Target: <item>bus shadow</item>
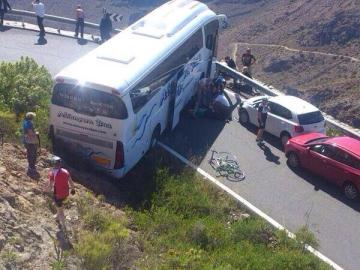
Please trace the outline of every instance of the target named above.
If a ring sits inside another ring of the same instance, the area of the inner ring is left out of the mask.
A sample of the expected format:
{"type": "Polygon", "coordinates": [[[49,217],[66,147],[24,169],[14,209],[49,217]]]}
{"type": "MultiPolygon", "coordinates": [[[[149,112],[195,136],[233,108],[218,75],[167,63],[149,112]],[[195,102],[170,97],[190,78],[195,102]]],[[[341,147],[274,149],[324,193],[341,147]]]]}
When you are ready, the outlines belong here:
{"type": "Polygon", "coordinates": [[[194,163],[194,164],[199,165],[210,149],[213,144],[224,128],[227,122],[213,119],[205,118],[201,118],[183,117],[180,122],[177,126],[171,133],[167,134],[162,138],[162,142],[174,149],[180,154],[188,159],[194,163]]]}
{"type": "Polygon", "coordinates": [[[360,212],[360,204],[359,200],[352,201],[348,200],[342,192],[340,187],[339,187],[312,173],[303,169],[293,169],[289,167],[290,171],[291,170],[297,175],[301,178],[306,181],[313,186],[315,191],[319,191],[320,190],[328,194],[332,197],[344,204],[350,207],[354,210],[358,212],[360,212]]]}

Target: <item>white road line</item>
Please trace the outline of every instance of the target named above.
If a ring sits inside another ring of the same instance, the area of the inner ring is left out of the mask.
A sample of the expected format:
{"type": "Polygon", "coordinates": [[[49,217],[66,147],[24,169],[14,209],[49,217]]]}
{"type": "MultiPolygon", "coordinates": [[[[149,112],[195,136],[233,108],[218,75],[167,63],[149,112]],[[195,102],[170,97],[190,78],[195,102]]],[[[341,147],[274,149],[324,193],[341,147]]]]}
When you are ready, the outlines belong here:
{"type": "MultiPolygon", "coordinates": [[[[226,192],[254,213],[264,219],[276,228],[280,230],[285,230],[288,236],[294,240],[295,236],[296,235],[291,232],[282,225],[259,209],[253,205],[248,201],[232,190],[228,187],[217,180],[207,172],[197,166],[193,163],[182,156],[177,152],[161,142],[158,142],[158,145],[171,154],[177,158],[188,166],[192,168],[200,174],[205,178],[213,183],[226,192]]],[[[343,268],[317,250],[310,246],[306,245],[305,248],[310,252],[316,256],[323,261],[327,263],[332,267],[337,270],[344,270],[343,268]]]]}

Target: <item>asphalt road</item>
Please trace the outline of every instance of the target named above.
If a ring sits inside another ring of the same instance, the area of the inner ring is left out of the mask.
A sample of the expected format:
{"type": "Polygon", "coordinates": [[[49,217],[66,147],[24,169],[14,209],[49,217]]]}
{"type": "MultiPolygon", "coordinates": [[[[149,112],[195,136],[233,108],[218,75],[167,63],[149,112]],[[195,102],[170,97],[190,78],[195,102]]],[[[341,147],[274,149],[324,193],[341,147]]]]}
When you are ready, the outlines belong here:
{"type": "MultiPolygon", "coordinates": [[[[232,182],[220,178],[218,179],[270,216],[294,232],[303,225],[307,225],[319,240],[320,244],[319,250],[345,269],[358,270],[360,265],[360,214],[360,203],[350,203],[345,200],[338,189],[325,181],[309,173],[303,172],[294,172],[287,167],[285,158],[276,139],[270,136],[266,136],[266,146],[263,150],[257,146],[255,142],[254,128],[245,128],[235,121],[226,124],[220,121],[182,117],[181,121],[174,132],[164,137],[163,141],[181,154],[194,162],[211,174],[216,175],[208,163],[211,149],[229,152],[235,155],[241,167],[246,173],[246,179],[240,182],[232,182]]],[[[44,45],[36,45],[36,33],[17,30],[0,31],[0,60],[15,60],[24,55],[33,57],[40,63],[45,65],[54,74],[67,65],[96,46],[90,43],[82,46],[77,44],[76,40],[49,35],[47,37],[48,43],[44,45]]]]}
{"type": "Polygon", "coordinates": [[[97,46],[96,44],[90,42],[83,45],[79,45],[76,39],[65,38],[63,37],[49,34],[45,36],[47,43],[43,45],[38,45],[38,37],[36,32],[12,29],[2,32],[0,30],[0,60],[13,61],[19,60],[20,56],[28,56],[34,58],[38,63],[46,66],[52,75],[54,75],[67,65],[75,61],[84,54],[97,46]]]}

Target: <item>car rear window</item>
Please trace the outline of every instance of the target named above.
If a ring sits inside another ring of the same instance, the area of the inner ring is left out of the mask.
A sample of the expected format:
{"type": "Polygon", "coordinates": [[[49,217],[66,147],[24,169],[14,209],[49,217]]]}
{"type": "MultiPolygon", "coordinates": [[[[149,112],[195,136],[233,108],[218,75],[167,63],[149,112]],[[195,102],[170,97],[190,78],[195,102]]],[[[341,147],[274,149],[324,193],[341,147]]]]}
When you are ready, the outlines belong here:
{"type": "Polygon", "coordinates": [[[55,85],[52,97],[52,103],[56,105],[72,109],[76,112],[91,116],[103,116],[111,118],[120,119],[126,119],[128,115],[126,107],[122,100],[118,97],[109,93],[104,92],[86,87],[79,86],[71,84],[64,83],[60,83],[55,85]]]}
{"type": "Polygon", "coordinates": [[[316,111],[312,112],[303,114],[299,114],[298,117],[300,126],[301,125],[307,125],[316,123],[321,122],[325,119],[324,118],[320,111],[316,111]]]}

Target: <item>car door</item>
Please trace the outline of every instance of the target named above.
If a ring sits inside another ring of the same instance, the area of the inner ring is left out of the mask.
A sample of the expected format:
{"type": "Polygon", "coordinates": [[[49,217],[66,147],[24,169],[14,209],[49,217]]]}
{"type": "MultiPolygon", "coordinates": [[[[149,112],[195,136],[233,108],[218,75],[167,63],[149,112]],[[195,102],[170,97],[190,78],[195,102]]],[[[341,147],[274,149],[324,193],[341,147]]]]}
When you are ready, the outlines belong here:
{"type": "Polygon", "coordinates": [[[268,114],[267,122],[266,123],[265,130],[275,136],[280,137],[281,132],[284,131],[288,131],[290,135],[291,134],[289,131],[289,125],[290,127],[289,121],[292,117],[292,115],[290,111],[284,107],[276,103],[270,101],[269,103],[270,111],[268,114]]]}
{"type": "Polygon", "coordinates": [[[313,172],[319,175],[328,179],[329,177],[328,167],[328,163],[330,162],[332,157],[335,155],[335,151],[333,147],[329,145],[320,144],[316,144],[309,147],[307,156],[306,157],[303,161],[304,166],[313,172]]]}
{"type": "Polygon", "coordinates": [[[249,104],[249,105],[247,109],[248,115],[249,115],[249,119],[250,123],[254,124],[254,125],[258,126],[258,108],[261,103],[261,100],[257,100],[256,102],[249,104]]]}
{"type": "Polygon", "coordinates": [[[346,152],[341,149],[334,147],[335,151],[335,155],[327,162],[326,167],[326,168],[328,175],[329,180],[333,181],[334,182],[338,185],[342,185],[343,181],[352,179],[351,173],[352,157],[346,152]]]}

